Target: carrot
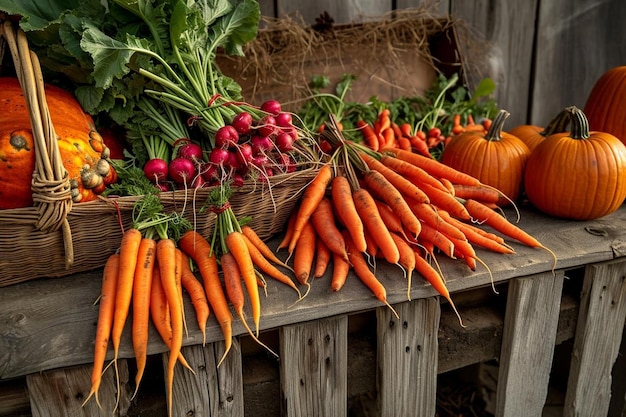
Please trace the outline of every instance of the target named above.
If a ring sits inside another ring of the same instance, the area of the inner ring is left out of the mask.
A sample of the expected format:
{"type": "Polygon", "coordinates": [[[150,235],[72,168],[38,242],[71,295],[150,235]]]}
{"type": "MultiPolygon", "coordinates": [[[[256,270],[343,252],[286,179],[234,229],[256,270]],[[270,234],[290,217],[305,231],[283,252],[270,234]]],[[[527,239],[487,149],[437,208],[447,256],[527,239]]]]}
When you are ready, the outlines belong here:
{"type": "MultiPolygon", "coordinates": [[[[321,278],[325,273],[333,256],[333,253],[324,242],[321,238],[316,240],[316,250],[314,272],[314,278],[321,278]]],[[[345,251],[345,243],[342,236],[341,239],[344,245],[344,253],[345,251]]],[[[347,253],[344,258],[347,262],[347,253]]],[[[339,254],[337,255],[344,256],[339,254]]]]}
{"type": "Polygon", "coordinates": [[[183,253],[182,260],[182,268],[181,283],[183,287],[189,295],[196,314],[196,317],[199,328],[203,335],[203,346],[206,342],[206,326],[210,313],[210,309],[206,293],[202,284],[196,277],[191,269],[188,255],[183,253]]]}
{"type": "Polygon", "coordinates": [[[277,248],[277,252],[278,250],[287,248],[291,239],[293,235],[293,229],[297,215],[297,210],[293,210],[290,214],[285,228],[285,232],[282,239],[277,248]]]}
{"type": "Polygon", "coordinates": [[[370,170],[364,173],[365,183],[368,190],[373,194],[379,197],[388,204],[391,209],[400,219],[403,225],[414,235],[418,235],[420,231],[420,227],[419,220],[412,211],[402,193],[378,171],[374,170],[370,170]]]}
{"type": "Polygon", "coordinates": [[[375,151],[378,151],[379,147],[379,143],[378,136],[371,125],[363,120],[358,120],[356,123],[356,127],[360,130],[363,136],[364,142],[366,146],[375,151]]]}
{"type": "Polygon", "coordinates": [[[91,377],[91,388],[89,394],[83,403],[83,407],[93,395],[99,408],[102,409],[98,394],[111,333],[115,304],[115,297],[117,286],[119,270],[119,254],[113,253],[107,260],[104,266],[97,325],[96,330],[93,367],[91,377]]]}
{"type": "Polygon", "coordinates": [[[453,259],[455,258],[454,253],[454,243],[443,233],[437,230],[428,224],[424,223],[422,226],[422,230],[418,238],[418,242],[426,241],[431,243],[449,257],[453,259]]]}
{"type": "Polygon", "coordinates": [[[472,225],[463,222],[450,216],[446,211],[438,211],[442,218],[448,222],[454,225],[463,232],[469,242],[494,252],[505,254],[511,254],[515,253],[514,249],[504,243],[500,236],[486,232],[472,225]]]}
{"type": "Polygon", "coordinates": [[[297,280],[303,285],[310,286],[308,281],[311,271],[315,254],[315,242],[317,238],[315,230],[310,221],[304,224],[301,236],[297,243],[295,250],[294,261],[294,269],[297,280]]]}
{"type": "Polygon", "coordinates": [[[543,249],[550,253],[554,259],[553,268],[556,268],[557,258],[555,253],[551,250],[543,245],[539,241],[519,227],[512,223],[492,209],[475,200],[467,199],[464,204],[471,216],[473,222],[484,223],[503,234],[522,243],[530,247],[543,249]]]}
{"type": "Polygon", "coordinates": [[[434,187],[427,185],[423,185],[422,189],[428,196],[432,204],[447,211],[452,215],[460,219],[469,220],[470,218],[469,214],[463,204],[449,192],[444,192],[434,187]]]}
{"type": "Polygon", "coordinates": [[[363,222],[365,227],[375,242],[377,247],[383,254],[386,260],[393,264],[397,264],[399,260],[399,252],[397,247],[384,223],[376,206],[374,199],[366,189],[361,188],[353,192],[353,197],[357,211],[363,222]]]}
{"type": "Polygon", "coordinates": [[[289,253],[292,254],[304,226],[309,220],[315,209],[324,196],[328,185],[332,179],[333,173],[330,165],[328,164],[322,166],[314,179],[308,185],[304,191],[296,219],[294,224],[293,233],[289,246],[289,253]]]}
{"type": "Polygon", "coordinates": [[[222,357],[218,362],[218,366],[222,363],[229,351],[232,345],[232,317],[221,282],[219,278],[217,260],[208,241],[196,231],[192,230],[185,233],[178,241],[179,246],[187,255],[193,259],[201,275],[208,300],[224,336],[225,344],[225,351],[222,357]]]}
{"type": "MultiPolygon", "coordinates": [[[[153,269],[150,302],[150,315],[153,323],[165,345],[169,349],[171,345],[172,337],[171,318],[165,293],[162,285],[158,262],[155,262],[153,269]]],[[[195,374],[195,372],[188,363],[181,352],[178,358],[179,362],[186,368],[195,374]]]]}
{"type": "Polygon", "coordinates": [[[345,176],[340,175],[333,178],[331,185],[331,195],[332,201],[337,217],[348,231],[353,240],[357,249],[361,252],[365,252],[367,248],[367,244],[365,239],[363,222],[361,220],[355,206],[349,181],[345,176]]]}
{"type": "Polygon", "coordinates": [[[183,324],[183,307],[181,301],[179,289],[179,283],[176,282],[176,245],[173,239],[160,239],[157,243],[157,256],[162,285],[170,308],[170,312],[172,331],[172,338],[170,348],[170,355],[168,360],[166,382],[167,380],[168,416],[172,416],[173,392],[173,383],[175,367],[178,357],[181,351],[184,331],[183,324]]]}
{"type": "MultiPolygon", "coordinates": [[[[398,233],[404,236],[405,232],[402,223],[399,218],[387,204],[379,200],[374,200],[380,214],[382,220],[389,231],[392,232],[398,233]]],[[[421,224],[420,227],[421,230],[421,224]]]]}
{"type": "Polygon", "coordinates": [[[263,255],[268,260],[288,269],[292,268],[289,266],[278,257],[260,237],[253,228],[248,225],[241,226],[241,231],[248,239],[263,255]]]}
{"type": "Polygon", "coordinates": [[[417,185],[396,172],[375,158],[365,153],[361,153],[360,155],[369,168],[378,172],[384,176],[402,195],[410,197],[414,200],[426,203],[430,202],[428,197],[417,185]]]}
{"type": "Polygon", "coordinates": [[[135,390],[132,398],[137,394],[147,361],[148,333],[150,318],[150,309],[149,305],[150,301],[153,270],[156,256],[156,240],[144,236],[141,240],[137,255],[137,260],[133,284],[132,297],[132,341],[134,353],[136,358],[137,368],[135,380],[135,390]]]}
{"type": "Polygon", "coordinates": [[[472,199],[483,202],[492,203],[498,203],[503,194],[495,188],[488,186],[483,185],[475,186],[471,186],[458,184],[454,184],[455,196],[462,199],[472,199]]]}
{"type": "Polygon", "coordinates": [[[226,235],[225,240],[226,245],[236,260],[243,279],[251,306],[253,322],[255,326],[255,334],[258,336],[261,311],[261,306],[257,280],[254,265],[252,261],[248,247],[244,239],[243,234],[237,231],[232,231],[226,235]]]}
{"type": "Polygon", "coordinates": [[[327,248],[331,251],[342,255],[347,261],[347,255],[345,247],[345,243],[341,233],[337,227],[334,216],[332,204],[329,198],[323,197],[311,215],[311,224],[315,230],[318,238],[323,241],[327,248]]]}
{"type": "Polygon", "coordinates": [[[434,177],[424,170],[408,162],[393,156],[387,155],[383,155],[380,160],[381,163],[403,176],[420,188],[422,184],[428,184],[443,191],[447,191],[446,187],[441,183],[439,179],[434,177]]]}
{"type": "Polygon", "coordinates": [[[298,295],[298,299],[302,297],[300,291],[291,278],[285,274],[269,262],[269,261],[254,243],[250,240],[246,234],[244,234],[244,240],[248,248],[253,264],[260,268],[260,270],[267,274],[272,278],[290,287],[296,291],[298,295]]]}
{"type": "Polygon", "coordinates": [[[445,187],[447,189],[448,193],[452,195],[452,196],[456,196],[455,191],[456,191],[454,186],[451,181],[446,178],[441,178],[440,181],[445,187]]]}
{"type": "Polygon", "coordinates": [[[409,140],[413,148],[421,155],[427,158],[432,158],[426,139],[421,137],[422,136],[416,134],[416,135],[412,136],[409,140]]]}
{"type": "Polygon", "coordinates": [[[408,123],[404,122],[406,123],[402,123],[399,127],[401,132],[403,136],[409,138],[413,136],[412,131],[412,126],[408,123]]]}
{"type": "Polygon", "coordinates": [[[381,146],[390,147],[396,147],[397,145],[395,134],[394,130],[389,126],[382,128],[379,135],[379,140],[381,144],[381,146]]]}
{"type": "Polygon", "coordinates": [[[478,179],[470,175],[464,173],[442,163],[434,159],[425,157],[419,154],[414,153],[395,148],[384,148],[380,150],[381,153],[390,152],[396,155],[397,157],[423,169],[436,178],[446,178],[454,184],[479,185],[481,184],[478,179]]]}
{"type": "Polygon", "coordinates": [[[458,239],[465,239],[465,236],[461,230],[447,221],[439,215],[439,210],[436,210],[432,205],[420,203],[411,204],[411,208],[420,220],[423,222],[422,225],[427,224],[436,230],[448,236],[454,237],[458,239]]]}
{"type": "Polygon", "coordinates": [[[350,263],[337,254],[332,254],[333,258],[333,268],[331,278],[331,282],[330,286],[331,290],[335,292],[340,290],[344,285],[346,281],[348,274],[350,270],[350,263]]]}
{"type": "Polygon", "coordinates": [[[398,319],[399,317],[393,307],[388,303],[386,295],[386,289],[370,269],[362,253],[356,251],[349,235],[344,232],[344,238],[346,242],[347,249],[349,256],[349,261],[358,277],[372,292],[377,299],[387,305],[398,319]]]}
{"type": "Polygon", "coordinates": [[[415,252],[416,270],[423,276],[425,280],[429,282],[433,288],[449,302],[458,318],[461,327],[465,327],[461,318],[453,302],[444,280],[437,270],[436,270],[417,252],[415,252]]]}
{"type": "Polygon", "coordinates": [[[399,263],[405,270],[407,281],[407,296],[408,300],[411,300],[411,295],[410,295],[412,280],[412,275],[415,268],[415,261],[414,250],[404,238],[394,233],[390,234],[395,241],[400,253],[400,258],[399,263]]]}

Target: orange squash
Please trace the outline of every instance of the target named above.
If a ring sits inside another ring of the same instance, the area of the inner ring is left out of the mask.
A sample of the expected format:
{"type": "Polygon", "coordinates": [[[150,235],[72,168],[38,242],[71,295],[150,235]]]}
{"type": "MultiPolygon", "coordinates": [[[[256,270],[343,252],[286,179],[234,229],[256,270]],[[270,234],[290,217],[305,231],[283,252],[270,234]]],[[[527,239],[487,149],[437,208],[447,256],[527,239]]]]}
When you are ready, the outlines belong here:
{"type": "Polygon", "coordinates": [[[608,70],[597,80],[587,98],[583,111],[587,118],[591,130],[612,134],[626,144],[626,66],[618,66],[608,70]]]}
{"type": "MultiPolygon", "coordinates": [[[[109,151],[96,129],[92,119],[69,92],[51,85],[45,85],[46,98],[53,124],[58,137],[58,144],[64,167],[68,172],[72,189],[72,202],[82,202],[94,200],[104,189],[107,184],[115,181],[116,177],[114,169],[107,161],[109,151]]],[[[29,115],[23,93],[17,78],[9,77],[0,77],[0,209],[28,207],[33,204],[31,186],[32,174],[35,167],[35,151],[29,115]]]]}
{"type": "Polygon", "coordinates": [[[556,116],[544,127],[530,124],[516,126],[507,132],[522,140],[529,148],[532,152],[537,145],[547,137],[556,134],[567,135],[570,117],[567,110],[563,110],[556,116]]]}

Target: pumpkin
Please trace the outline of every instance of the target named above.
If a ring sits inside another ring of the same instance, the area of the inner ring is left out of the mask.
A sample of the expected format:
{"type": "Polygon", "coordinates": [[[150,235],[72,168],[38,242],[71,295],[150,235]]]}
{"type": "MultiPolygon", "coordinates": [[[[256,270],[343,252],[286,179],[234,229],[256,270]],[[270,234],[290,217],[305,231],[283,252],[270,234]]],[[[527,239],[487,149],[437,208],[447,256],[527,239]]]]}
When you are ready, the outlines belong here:
{"type": "Polygon", "coordinates": [[[610,69],[603,74],[595,83],[586,101],[583,111],[587,118],[590,130],[612,134],[626,144],[626,66],[619,66],[610,69]]]}
{"type": "MultiPolygon", "coordinates": [[[[58,137],[58,145],[63,164],[69,175],[73,202],[82,202],[94,200],[107,184],[115,181],[116,177],[114,168],[108,164],[109,151],[96,129],[92,119],[69,92],[51,85],[45,85],[45,93],[51,119],[58,137]]],[[[16,77],[0,77],[0,209],[7,209],[32,206],[33,202],[31,186],[32,174],[35,167],[35,150],[29,114],[22,89],[16,77]]]]}
{"type": "Polygon", "coordinates": [[[563,110],[556,116],[544,127],[530,124],[516,126],[507,132],[521,139],[529,148],[532,152],[537,145],[547,137],[554,134],[562,134],[566,135],[567,133],[570,118],[567,110],[563,110]]]}
{"type": "Polygon", "coordinates": [[[502,192],[507,198],[502,198],[498,205],[504,206],[515,200],[520,196],[526,162],[530,154],[530,149],[520,138],[503,131],[504,122],[510,113],[502,109],[494,118],[488,132],[465,132],[453,137],[442,153],[441,162],[460,171],[473,176],[483,183],[496,188],[502,192]]]}
{"type": "Polygon", "coordinates": [[[588,121],[583,111],[573,106],[568,108],[571,119],[571,132],[567,135],[553,135],[547,138],[536,147],[528,161],[524,180],[526,192],[529,202],[542,212],[557,217],[578,220],[588,220],[598,218],[615,211],[623,202],[626,196],[626,146],[614,135],[604,132],[590,131],[588,121]]]}

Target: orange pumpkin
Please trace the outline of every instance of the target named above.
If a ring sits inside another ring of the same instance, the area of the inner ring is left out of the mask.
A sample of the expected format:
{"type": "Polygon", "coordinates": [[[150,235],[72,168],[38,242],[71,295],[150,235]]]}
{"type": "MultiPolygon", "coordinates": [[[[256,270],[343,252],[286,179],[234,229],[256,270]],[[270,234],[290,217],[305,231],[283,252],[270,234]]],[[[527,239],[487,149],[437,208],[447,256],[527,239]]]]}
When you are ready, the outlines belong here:
{"type": "Polygon", "coordinates": [[[587,118],[591,130],[612,134],[626,144],[626,66],[620,66],[609,69],[595,83],[588,97],[583,110],[587,118]]]}
{"type": "Polygon", "coordinates": [[[577,220],[588,220],[602,217],[614,211],[623,203],[626,195],[626,146],[615,136],[605,132],[590,131],[587,119],[583,111],[573,106],[569,108],[571,115],[571,131],[569,135],[552,135],[539,144],[532,153],[528,161],[525,174],[525,188],[528,199],[537,209],[552,216],[577,220]]]}
{"type": "MultiPolygon", "coordinates": [[[[72,202],[82,202],[94,200],[107,184],[115,180],[114,169],[107,163],[108,149],[96,129],[92,119],[69,92],[51,85],[45,85],[46,99],[50,112],[51,119],[58,137],[58,144],[64,167],[68,172],[72,189],[72,202]]],[[[32,174],[35,168],[35,151],[29,114],[21,87],[16,77],[0,77],[0,209],[6,209],[32,206],[33,202],[31,186],[32,174]]]]}
{"type": "Polygon", "coordinates": [[[532,152],[537,145],[547,137],[554,134],[561,134],[566,135],[567,133],[570,117],[567,111],[563,110],[556,116],[544,127],[529,124],[516,126],[507,132],[521,139],[529,148],[532,152]]]}
{"type": "MultiPolygon", "coordinates": [[[[526,162],[530,153],[528,146],[517,137],[503,131],[504,122],[510,114],[505,110],[501,110],[495,117],[488,131],[465,132],[453,137],[442,153],[441,162],[460,171],[473,176],[483,183],[496,188],[513,201],[517,200],[520,195],[523,181],[523,175],[526,162]]],[[[507,205],[510,201],[503,198],[498,204],[502,206],[507,205]]]]}

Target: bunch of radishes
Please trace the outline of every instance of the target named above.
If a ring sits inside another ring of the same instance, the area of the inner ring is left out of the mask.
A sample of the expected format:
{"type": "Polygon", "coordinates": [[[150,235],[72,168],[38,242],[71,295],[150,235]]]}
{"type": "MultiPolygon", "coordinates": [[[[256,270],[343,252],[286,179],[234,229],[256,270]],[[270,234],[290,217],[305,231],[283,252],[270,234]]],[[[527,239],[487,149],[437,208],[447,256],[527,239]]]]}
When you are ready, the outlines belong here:
{"type": "Polygon", "coordinates": [[[214,135],[214,146],[205,152],[199,144],[187,139],[179,139],[174,145],[173,158],[168,164],[164,159],[156,158],[150,159],[144,166],[144,174],[164,191],[183,187],[192,188],[217,185],[225,181],[231,181],[234,186],[243,185],[244,180],[250,177],[265,179],[277,173],[293,172],[296,168],[295,160],[292,155],[296,149],[296,142],[300,136],[300,131],[292,122],[292,113],[282,111],[280,102],[270,99],[260,106],[261,116],[247,111],[241,111],[233,117],[231,123],[220,127],[214,135]]]}

